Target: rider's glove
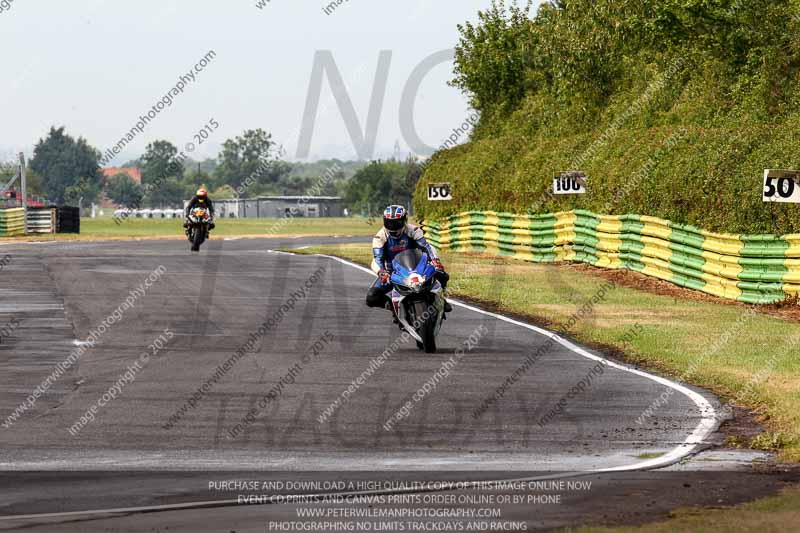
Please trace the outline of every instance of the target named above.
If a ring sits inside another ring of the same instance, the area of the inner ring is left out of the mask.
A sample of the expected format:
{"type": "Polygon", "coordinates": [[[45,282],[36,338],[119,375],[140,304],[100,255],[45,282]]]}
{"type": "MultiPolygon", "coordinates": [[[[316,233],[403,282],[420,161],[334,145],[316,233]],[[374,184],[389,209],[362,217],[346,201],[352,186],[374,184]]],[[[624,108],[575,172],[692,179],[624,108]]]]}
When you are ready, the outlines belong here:
{"type": "Polygon", "coordinates": [[[436,258],[431,261],[431,262],[437,271],[443,271],[445,270],[443,265],[440,260],[441,259],[436,258]]]}
{"type": "Polygon", "coordinates": [[[390,278],[390,274],[387,270],[383,269],[382,269],[377,274],[382,284],[386,284],[389,282],[390,278]]]}

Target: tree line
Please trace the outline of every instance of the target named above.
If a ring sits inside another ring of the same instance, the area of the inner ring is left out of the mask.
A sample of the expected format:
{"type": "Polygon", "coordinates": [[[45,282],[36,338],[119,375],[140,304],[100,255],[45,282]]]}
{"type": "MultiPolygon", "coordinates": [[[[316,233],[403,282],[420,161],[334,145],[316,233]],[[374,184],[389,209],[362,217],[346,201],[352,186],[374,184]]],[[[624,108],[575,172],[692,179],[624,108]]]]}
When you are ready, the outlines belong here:
{"type": "Polygon", "coordinates": [[[454,85],[468,94],[472,107],[481,113],[481,133],[496,133],[497,120],[519,110],[527,109],[531,130],[551,127],[565,115],[576,115],[567,126],[571,129],[591,127],[603,118],[603,112],[620,92],[630,88],[635,70],[646,74],[652,65],[663,71],[679,57],[687,63],[687,73],[702,71],[711,88],[698,83],[697,92],[715,89],[719,107],[730,109],[744,97],[757,95],[758,99],[747,104],[767,117],[797,106],[794,78],[800,68],[800,44],[796,36],[800,26],[797,3],[792,0],[642,0],[627,2],[616,0],[553,0],[543,3],[533,14],[531,0],[516,1],[492,0],[490,7],[478,13],[478,22],[459,25],[460,39],[456,49],[454,85]]]}
{"type": "Polygon", "coordinates": [[[342,161],[334,159],[305,163],[285,161],[282,149],[273,139],[271,134],[262,129],[245,130],[240,136],[224,141],[218,157],[199,161],[192,159],[167,140],[156,140],[148,144],[142,156],[123,164],[122,168],[138,168],[141,173],[141,184],[133,179],[129,173],[122,171],[106,177],[100,165],[101,153],[82,137],[75,137],[67,133],[64,127],[51,127],[49,134],[35,145],[33,156],[28,163],[28,193],[45,196],[54,204],[77,205],[82,200],[84,206],[97,201],[104,195],[121,206],[170,207],[179,205],[194,194],[201,184],[207,187],[212,199],[249,198],[268,195],[303,195],[312,191],[317,195],[342,197],[353,212],[369,216],[380,212],[389,203],[409,203],[421,171],[421,163],[414,158],[403,161],[342,161]],[[328,176],[334,168],[333,177],[328,176]]]}

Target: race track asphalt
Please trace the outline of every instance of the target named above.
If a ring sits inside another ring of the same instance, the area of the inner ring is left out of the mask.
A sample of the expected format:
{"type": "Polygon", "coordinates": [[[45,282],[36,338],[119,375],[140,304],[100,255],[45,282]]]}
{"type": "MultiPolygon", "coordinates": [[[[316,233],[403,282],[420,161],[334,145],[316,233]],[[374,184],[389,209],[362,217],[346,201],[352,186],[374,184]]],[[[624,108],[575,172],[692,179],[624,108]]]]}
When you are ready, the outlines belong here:
{"type": "Polygon", "coordinates": [[[211,240],[194,256],[181,241],[25,244],[0,247],[12,259],[0,274],[0,324],[16,318],[20,326],[0,343],[0,421],[4,421],[60,363],[128,298],[155,270],[162,274],[33,405],[8,427],[0,427],[0,468],[4,480],[0,516],[140,506],[213,499],[197,479],[217,479],[212,473],[382,472],[381,476],[457,472],[460,479],[485,478],[489,473],[563,473],[644,467],[661,457],[678,457],[697,450],[712,430],[714,397],[691,388],[694,398],[647,376],[616,365],[597,365],[603,354],[554,342],[540,331],[459,305],[444,324],[435,356],[419,352],[413,342],[404,343],[381,364],[371,363],[401,335],[385,311],[366,309],[364,297],[371,275],[331,258],[275,253],[275,248],[333,242],[332,238],[211,240]],[[68,430],[112,388],[161,334],[170,338],[78,432],[68,430]],[[445,374],[440,371],[434,388],[414,402],[414,395],[471,336],[475,341],[445,374]],[[221,374],[217,371],[283,306],[286,312],[221,374]],[[519,378],[480,417],[471,415],[513,375],[519,378]],[[115,472],[135,472],[149,481],[111,488],[115,472]],[[640,424],[636,419],[669,389],[669,402],[640,424]],[[383,424],[410,400],[411,412],[387,432],[383,424]],[[193,478],[193,486],[158,481],[160,475],[193,478]],[[231,431],[253,407],[257,415],[233,437],[231,431]],[[85,485],[85,497],[69,494],[68,481],[85,485]],[[320,423],[324,410],[346,395],[350,397],[320,423]],[[528,356],[539,353],[529,370],[515,373],[528,356]],[[258,402],[271,390],[280,392],[261,409],[258,402]],[[570,394],[585,377],[592,376],[590,386],[570,394]],[[217,378],[198,399],[195,393],[217,373],[217,378]]]}

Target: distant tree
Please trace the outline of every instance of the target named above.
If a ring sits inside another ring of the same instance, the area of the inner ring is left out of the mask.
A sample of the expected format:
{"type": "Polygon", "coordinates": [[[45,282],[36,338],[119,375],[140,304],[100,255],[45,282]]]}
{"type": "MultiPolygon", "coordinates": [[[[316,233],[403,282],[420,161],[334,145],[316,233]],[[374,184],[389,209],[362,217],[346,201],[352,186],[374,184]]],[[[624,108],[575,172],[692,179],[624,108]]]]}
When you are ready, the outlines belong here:
{"type": "Polygon", "coordinates": [[[422,175],[424,168],[418,159],[412,156],[409,156],[405,163],[406,169],[406,173],[402,191],[396,191],[396,194],[402,196],[406,196],[405,204],[409,209],[413,209],[412,204],[413,193],[415,190],[418,182],[422,175]]]}
{"type": "Polygon", "coordinates": [[[143,194],[142,187],[126,173],[118,173],[109,179],[106,186],[106,193],[109,198],[119,205],[126,206],[141,205],[143,194]]]}
{"type": "Polygon", "coordinates": [[[66,201],[77,204],[77,200],[82,196],[85,202],[94,201],[99,193],[102,179],[99,164],[100,153],[82,138],[75,139],[67,134],[64,127],[58,128],[52,126],[46,139],[40,139],[34,149],[34,155],[30,162],[30,167],[33,172],[42,177],[44,191],[51,201],[61,205],[66,201]]]}
{"type": "Polygon", "coordinates": [[[347,183],[357,170],[368,164],[364,162],[346,162],[335,160],[322,160],[310,163],[291,163],[291,173],[282,177],[279,184],[282,194],[310,194],[326,196],[343,196],[346,191],[347,183]]]}
{"type": "Polygon", "coordinates": [[[160,185],[144,196],[144,205],[154,208],[165,208],[169,207],[174,208],[182,207],[184,200],[188,200],[191,195],[195,192],[195,188],[191,188],[183,181],[174,176],[171,176],[160,181],[160,185]]]}
{"type": "Polygon", "coordinates": [[[449,82],[469,95],[471,107],[484,112],[498,111],[503,112],[512,111],[525,95],[526,67],[530,60],[528,42],[523,38],[530,35],[529,14],[533,3],[529,0],[521,7],[515,1],[507,9],[504,0],[492,0],[489,8],[478,12],[479,24],[475,25],[469,22],[458,26],[460,40],[455,50],[455,79],[449,82]]]}
{"type": "Polygon", "coordinates": [[[307,193],[307,191],[313,187],[315,180],[312,176],[285,176],[281,181],[280,186],[281,190],[280,192],[285,195],[302,195],[307,193]]]}
{"type": "Polygon", "coordinates": [[[39,174],[30,169],[30,165],[28,165],[28,170],[26,176],[26,181],[27,191],[29,195],[43,196],[47,198],[47,193],[44,185],[44,181],[39,174]]]}
{"type": "Polygon", "coordinates": [[[75,183],[67,187],[64,192],[64,203],[73,206],[78,206],[89,203],[94,202],[100,194],[101,188],[99,184],[87,178],[82,177],[75,183]]]}
{"type": "Polygon", "coordinates": [[[141,157],[142,167],[142,180],[144,185],[151,184],[155,184],[169,177],[174,177],[179,179],[183,178],[184,167],[182,162],[178,157],[178,149],[170,142],[163,140],[159,140],[147,145],[145,154],[141,157]]]}
{"type": "Polygon", "coordinates": [[[16,161],[11,161],[7,162],[0,162],[0,180],[9,179],[17,173],[17,169],[18,165],[16,161]]]}
{"type": "Polygon", "coordinates": [[[241,191],[242,196],[249,196],[256,190],[261,190],[277,183],[281,176],[288,173],[291,169],[290,165],[280,159],[280,152],[269,133],[261,129],[245,131],[242,136],[227,140],[223,144],[222,152],[219,156],[219,165],[216,170],[216,175],[220,184],[226,184],[241,191]]]}
{"type": "Polygon", "coordinates": [[[385,206],[394,203],[400,203],[407,204],[412,193],[406,186],[408,171],[408,165],[394,160],[387,161],[375,161],[358,171],[348,183],[345,198],[347,203],[355,210],[371,216],[382,211],[385,206]]]}
{"type": "MultiPolygon", "coordinates": [[[[26,176],[26,181],[27,191],[29,196],[47,196],[42,178],[28,166],[26,176]]],[[[9,181],[17,174],[17,164],[13,162],[8,163],[0,163],[0,187],[9,181]]],[[[19,180],[11,187],[19,191],[21,187],[19,180]]]]}
{"type": "Polygon", "coordinates": [[[215,190],[209,192],[210,197],[214,200],[228,199],[232,199],[236,198],[236,192],[229,185],[223,185],[215,190]]]}
{"type": "Polygon", "coordinates": [[[213,158],[205,159],[201,161],[198,161],[188,157],[185,161],[185,168],[189,171],[193,170],[196,171],[199,165],[201,171],[209,174],[213,174],[215,172],[218,165],[218,161],[213,158]]]}
{"type": "MultiPolygon", "coordinates": [[[[16,166],[14,162],[0,162],[0,186],[4,185],[17,173],[16,166]]],[[[0,206],[2,206],[2,203],[5,198],[0,196],[0,206]]]]}
{"type": "Polygon", "coordinates": [[[190,160],[186,160],[185,169],[183,182],[186,189],[187,195],[193,194],[200,185],[205,185],[210,192],[220,188],[223,184],[216,175],[213,169],[217,167],[215,162],[210,171],[207,162],[212,160],[207,160],[203,163],[190,160]]]}
{"type": "Polygon", "coordinates": [[[318,176],[323,174],[332,168],[341,169],[345,179],[349,179],[359,170],[369,164],[369,162],[363,161],[343,161],[336,159],[325,159],[312,162],[299,162],[291,163],[291,175],[304,176],[318,176]]]}
{"type": "Polygon", "coordinates": [[[338,170],[331,175],[329,174],[323,173],[321,179],[317,179],[318,187],[318,194],[325,196],[341,196],[343,195],[347,185],[347,179],[344,170],[338,170]]]}
{"type": "Polygon", "coordinates": [[[14,161],[10,161],[8,162],[0,162],[0,186],[5,185],[12,177],[16,176],[17,172],[18,164],[14,161]]]}

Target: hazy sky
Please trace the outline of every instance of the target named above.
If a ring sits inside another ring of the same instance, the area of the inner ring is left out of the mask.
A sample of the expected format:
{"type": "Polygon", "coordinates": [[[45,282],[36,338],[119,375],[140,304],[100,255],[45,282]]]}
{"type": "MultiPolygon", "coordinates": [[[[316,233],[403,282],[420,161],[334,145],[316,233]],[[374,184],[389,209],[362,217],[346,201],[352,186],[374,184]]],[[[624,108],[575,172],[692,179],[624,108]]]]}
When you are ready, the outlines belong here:
{"type": "MultiPolygon", "coordinates": [[[[454,46],[458,36],[456,24],[476,18],[476,12],[489,6],[490,0],[345,0],[328,16],[322,10],[331,0],[264,0],[264,9],[255,7],[259,0],[136,0],[10,0],[10,6],[0,13],[0,44],[3,74],[0,86],[0,157],[31,148],[53,125],[63,125],[75,136],[81,135],[101,151],[113,145],[211,49],[217,56],[145,129],[113,163],[121,163],[141,153],[148,142],[163,138],[183,147],[213,117],[221,126],[194,154],[195,158],[215,155],[220,143],[248,128],[264,128],[286,147],[289,158],[294,158],[315,54],[319,50],[330,50],[344,78],[363,129],[381,49],[393,51],[378,133],[376,156],[390,152],[397,140],[405,152],[408,148],[400,132],[398,113],[401,93],[412,70],[427,56],[454,46]]],[[[423,81],[415,107],[417,131],[427,144],[438,146],[454,127],[462,123],[468,111],[464,96],[445,84],[452,76],[451,62],[434,67],[423,81]]],[[[326,78],[311,147],[312,159],[324,156],[355,157],[355,152],[326,78]]]]}

